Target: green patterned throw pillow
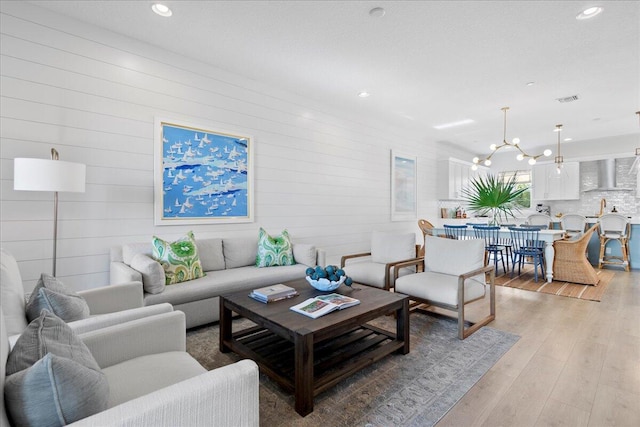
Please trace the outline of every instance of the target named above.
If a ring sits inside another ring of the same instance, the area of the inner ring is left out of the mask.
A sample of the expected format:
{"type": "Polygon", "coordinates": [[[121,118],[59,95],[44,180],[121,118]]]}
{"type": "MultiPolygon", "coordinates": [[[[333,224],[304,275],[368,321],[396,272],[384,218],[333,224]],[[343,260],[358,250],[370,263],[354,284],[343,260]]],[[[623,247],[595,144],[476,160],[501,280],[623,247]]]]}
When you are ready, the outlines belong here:
{"type": "Polygon", "coordinates": [[[206,276],[203,271],[196,244],[194,234],[190,231],[187,235],[173,242],[168,242],[153,235],[152,243],[153,247],[153,256],[162,266],[165,272],[165,280],[167,285],[179,283],[206,276]]]}
{"type": "Polygon", "coordinates": [[[257,256],[256,259],[256,266],[260,267],[281,266],[292,265],[296,263],[293,256],[292,245],[287,230],[285,230],[278,236],[272,237],[261,227],[259,233],[257,256]]]}

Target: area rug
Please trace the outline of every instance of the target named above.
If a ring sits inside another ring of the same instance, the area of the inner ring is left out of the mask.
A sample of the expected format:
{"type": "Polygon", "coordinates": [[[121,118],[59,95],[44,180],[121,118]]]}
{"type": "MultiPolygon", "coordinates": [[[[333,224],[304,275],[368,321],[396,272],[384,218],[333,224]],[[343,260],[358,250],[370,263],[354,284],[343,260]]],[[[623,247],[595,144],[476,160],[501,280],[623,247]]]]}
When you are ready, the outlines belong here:
{"type": "MultiPolygon", "coordinates": [[[[511,347],[520,337],[488,327],[482,328],[463,341],[457,339],[457,324],[454,320],[416,313],[410,317],[411,351],[406,355],[391,355],[363,370],[317,396],[314,401],[314,411],[303,418],[295,412],[293,396],[283,390],[265,375],[260,373],[260,424],[266,426],[294,426],[298,425],[323,426],[431,426],[438,422],[456,403],[511,347]]],[[[187,351],[209,370],[235,362],[240,358],[233,353],[220,353],[218,349],[218,323],[192,329],[187,332],[187,351]]],[[[376,320],[376,326],[395,331],[395,321],[389,317],[376,320]]],[[[247,319],[234,320],[234,329],[253,325],[247,319]]]]}
{"type": "Polygon", "coordinates": [[[496,285],[521,289],[531,291],[581,299],[595,301],[600,301],[616,272],[609,270],[603,270],[595,269],[600,280],[597,286],[594,286],[554,280],[550,283],[547,283],[545,278],[540,276],[540,271],[538,271],[538,282],[536,282],[532,266],[526,266],[519,276],[514,275],[512,279],[509,273],[496,277],[495,282],[496,285]]]}

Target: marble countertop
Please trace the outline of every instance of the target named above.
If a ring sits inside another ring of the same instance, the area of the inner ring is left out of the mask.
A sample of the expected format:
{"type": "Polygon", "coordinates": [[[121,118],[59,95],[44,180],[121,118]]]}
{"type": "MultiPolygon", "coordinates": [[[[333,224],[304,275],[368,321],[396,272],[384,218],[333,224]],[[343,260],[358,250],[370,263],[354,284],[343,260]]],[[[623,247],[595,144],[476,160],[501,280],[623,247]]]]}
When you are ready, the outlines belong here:
{"type": "MultiPolygon", "coordinates": [[[[489,218],[477,217],[472,217],[463,219],[453,218],[439,218],[433,225],[437,227],[442,227],[442,225],[447,224],[459,225],[460,224],[485,224],[489,222],[489,218]]],[[[640,215],[625,215],[630,217],[630,223],[633,225],[640,225],[640,215]]],[[[516,217],[509,221],[516,224],[522,224],[526,221],[526,217],[516,217]]],[[[589,224],[595,224],[597,221],[597,217],[593,216],[589,217],[586,217],[589,224]]],[[[554,216],[552,219],[553,222],[559,222],[561,219],[554,216]]]]}

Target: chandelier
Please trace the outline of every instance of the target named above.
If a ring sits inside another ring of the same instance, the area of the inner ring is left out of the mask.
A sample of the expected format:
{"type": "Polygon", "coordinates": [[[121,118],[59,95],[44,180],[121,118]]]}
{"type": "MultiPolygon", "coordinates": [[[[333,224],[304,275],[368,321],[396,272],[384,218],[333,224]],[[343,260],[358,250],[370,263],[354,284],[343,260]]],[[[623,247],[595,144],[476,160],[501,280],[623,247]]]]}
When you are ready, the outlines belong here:
{"type": "Polygon", "coordinates": [[[491,144],[490,148],[492,151],[489,155],[484,158],[474,157],[472,169],[477,171],[477,165],[482,163],[486,166],[491,166],[491,157],[499,150],[505,147],[511,147],[516,148],[519,152],[516,157],[517,161],[521,161],[527,157],[529,165],[534,165],[539,157],[545,156],[547,157],[553,154],[551,150],[547,149],[541,154],[535,155],[531,155],[525,152],[519,145],[520,139],[515,137],[511,142],[506,141],[507,112],[509,107],[500,108],[504,113],[503,142],[499,145],[491,144]]]}

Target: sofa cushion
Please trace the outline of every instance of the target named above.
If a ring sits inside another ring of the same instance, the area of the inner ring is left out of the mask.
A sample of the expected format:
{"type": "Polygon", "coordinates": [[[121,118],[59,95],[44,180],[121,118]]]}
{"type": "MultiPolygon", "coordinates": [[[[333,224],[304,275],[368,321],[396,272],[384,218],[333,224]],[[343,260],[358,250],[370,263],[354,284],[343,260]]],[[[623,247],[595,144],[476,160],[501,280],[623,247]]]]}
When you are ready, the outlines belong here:
{"type": "Polygon", "coordinates": [[[14,425],[27,426],[63,426],[107,409],[109,396],[109,386],[105,375],[100,371],[93,370],[73,360],[47,353],[44,357],[28,368],[7,377],[5,381],[5,404],[14,425]]]}
{"type": "Polygon", "coordinates": [[[300,264],[290,266],[279,266],[267,268],[259,268],[254,265],[222,270],[208,273],[206,277],[166,287],[165,291],[159,294],[151,295],[145,295],[144,304],[148,305],[168,302],[174,306],[204,299],[217,297],[225,293],[243,290],[249,291],[253,289],[297,279],[304,278],[307,266],[300,264]]]}
{"type": "Polygon", "coordinates": [[[132,260],[134,256],[140,253],[144,254],[150,257],[154,256],[153,255],[153,247],[146,242],[139,242],[135,243],[130,243],[122,245],[122,260],[125,264],[130,265],[132,260]]]}
{"type": "Polygon", "coordinates": [[[32,321],[40,316],[41,310],[45,309],[59,317],[65,322],[69,322],[83,319],[89,317],[90,311],[87,303],[83,297],[65,287],[63,283],[56,278],[45,273],[42,273],[30,297],[26,307],[27,320],[32,321]]]}
{"type": "MultiPolygon", "coordinates": [[[[458,292],[458,277],[454,275],[430,272],[423,272],[409,275],[398,278],[395,284],[395,290],[397,292],[448,305],[454,307],[458,306],[457,298],[458,292]],[[426,286],[425,283],[437,284],[437,286],[426,286]]],[[[465,281],[464,292],[464,303],[484,297],[486,290],[485,283],[476,276],[465,281]]]]}
{"type": "Polygon", "coordinates": [[[174,351],[142,356],[104,368],[103,372],[108,380],[110,390],[109,407],[115,406],[187,379],[203,374],[207,371],[192,357],[188,353],[181,351],[174,351]]]}
{"type": "Polygon", "coordinates": [[[183,282],[199,278],[204,276],[193,232],[189,231],[185,236],[173,242],[168,242],[155,236],[152,237],[153,257],[162,264],[166,278],[165,283],[169,285],[183,282]]]}
{"type": "Polygon", "coordinates": [[[229,269],[246,266],[255,265],[257,253],[257,238],[223,238],[223,251],[225,262],[225,268],[229,269]]]}
{"type": "Polygon", "coordinates": [[[385,232],[375,231],[372,233],[371,248],[371,256],[373,262],[384,264],[394,262],[415,258],[415,233],[409,233],[385,232]]]}
{"type": "MultiPolygon", "coordinates": [[[[352,262],[345,265],[344,270],[347,276],[351,278],[354,282],[376,287],[383,289],[385,285],[385,276],[386,264],[365,261],[363,262],[352,262]]],[[[399,277],[405,275],[414,273],[415,269],[411,267],[401,268],[399,272],[399,277]]],[[[393,276],[394,272],[394,268],[392,267],[389,273],[393,276]]]]}
{"type": "Polygon", "coordinates": [[[225,267],[225,261],[223,251],[222,238],[208,238],[206,239],[200,239],[196,242],[203,270],[205,271],[212,271],[223,270],[225,267]]]}
{"type": "Polygon", "coordinates": [[[256,262],[256,267],[286,266],[296,264],[293,255],[293,249],[287,229],[283,230],[281,234],[277,236],[271,236],[261,227],[259,232],[256,262]]]}
{"type": "Polygon", "coordinates": [[[134,269],[141,273],[144,291],[153,294],[164,291],[166,284],[166,278],[164,269],[160,263],[143,253],[138,253],[132,258],[130,266],[134,269]]]}
{"type": "Polygon", "coordinates": [[[28,323],[26,318],[25,305],[25,294],[19,269],[15,258],[8,252],[0,248],[0,302],[4,316],[7,332],[9,336],[19,334],[25,329],[28,323]]]}
{"type": "Polygon", "coordinates": [[[293,244],[293,255],[295,262],[309,266],[316,266],[317,251],[315,246],[310,244],[293,244]]]}
{"type": "Polygon", "coordinates": [[[429,236],[425,236],[425,252],[424,263],[425,271],[429,271],[437,273],[448,274],[455,276],[475,270],[484,266],[485,248],[485,244],[483,239],[478,239],[458,240],[429,236]]]}
{"type": "Polygon", "coordinates": [[[47,310],[43,310],[38,318],[32,321],[18,338],[7,360],[6,369],[7,376],[28,368],[48,353],[52,353],[58,356],[72,359],[91,369],[99,370],[97,363],[84,343],[80,340],[72,329],[64,321],[47,310]]]}

